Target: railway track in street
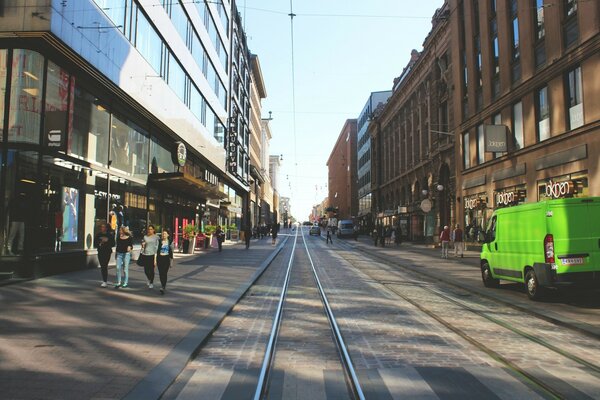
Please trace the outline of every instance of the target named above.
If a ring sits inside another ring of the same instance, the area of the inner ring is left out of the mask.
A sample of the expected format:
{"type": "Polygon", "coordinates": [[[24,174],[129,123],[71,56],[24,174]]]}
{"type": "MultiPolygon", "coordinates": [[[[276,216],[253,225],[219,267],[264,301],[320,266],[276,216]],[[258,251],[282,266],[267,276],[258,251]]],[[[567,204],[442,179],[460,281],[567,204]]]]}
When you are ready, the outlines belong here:
{"type": "MultiPolygon", "coordinates": [[[[504,304],[499,305],[487,300],[482,302],[481,297],[475,298],[465,288],[447,290],[437,287],[438,283],[412,279],[419,272],[399,270],[397,265],[378,257],[378,267],[365,268],[365,265],[374,265],[372,255],[366,257],[363,252],[359,257],[364,257],[368,264],[357,262],[356,256],[343,258],[375,282],[416,308],[508,368],[524,382],[546,398],[565,399],[577,398],[588,399],[600,397],[600,343],[594,338],[581,336],[578,330],[556,325],[541,319],[532,324],[532,317],[522,313],[520,309],[504,304]],[[554,359],[551,364],[561,371],[560,376],[540,371],[537,366],[546,364],[549,358],[554,359]]],[[[339,247],[358,253],[355,248],[343,242],[337,241],[339,247]]]]}

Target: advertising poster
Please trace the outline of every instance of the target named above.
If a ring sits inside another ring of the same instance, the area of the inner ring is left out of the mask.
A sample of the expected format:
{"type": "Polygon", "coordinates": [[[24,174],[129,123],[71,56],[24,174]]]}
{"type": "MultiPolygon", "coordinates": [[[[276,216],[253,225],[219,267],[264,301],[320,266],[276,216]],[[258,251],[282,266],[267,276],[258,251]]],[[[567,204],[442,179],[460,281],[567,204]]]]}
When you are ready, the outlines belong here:
{"type": "Polygon", "coordinates": [[[76,188],[63,187],[62,194],[63,227],[62,242],[77,242],[78,238],[78,212],[79,194],[76,188]]]}

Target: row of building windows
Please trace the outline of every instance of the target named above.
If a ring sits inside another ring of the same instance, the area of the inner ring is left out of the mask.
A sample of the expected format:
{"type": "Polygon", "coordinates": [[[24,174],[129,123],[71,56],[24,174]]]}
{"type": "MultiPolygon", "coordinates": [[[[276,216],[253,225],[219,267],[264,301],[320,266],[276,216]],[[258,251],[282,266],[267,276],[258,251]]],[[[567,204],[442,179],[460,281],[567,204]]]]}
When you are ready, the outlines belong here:
{"type": "MultiPolygon", "coordinates": [[[[491,57],[491,96],[493,100],[498,98],[501,92],[500,79],[500,55],[499,30],[503,28],[498,23],[495,0],[484,2],[477,0],[471,0],[473,39],[473,45],[475,61],[474,79],[475,83],[475,112],[481,111],[483,107],[483,98],[484,74],[482,54],[482,40],[480,32],[480,25],[488,20],[489,32],[489,45],[491,57]],[[490,4],[487,12],[488,18],[481,19],[480,6],[490,4]]],[[[510,53],[511,83],[515,84],[521,80],[521,48],[519,14],[519,1],[525,1],[533,10],[533,45],[535,69],[542,67],[546,62],[544,9],[551,4],[544,4],[544,0],[510,0],[509,5],[509,23],[510,53]]],[[[458,8],[460,23],[461,61],[463,93],[462,108],[463,120],[471,115],[468,96],[469,73],[465,27],[465,1],[461,1],[458,8]]],[[[578,42],[579,32],[577,17],[577,0],[561,0],[561,7],[563,22],[562,32],[566,49],[578,42]]]]}
{"type": "MultiPolygon", "coordinates": [[[[181,100],[219,142],[224,143],[224,126],[205,98],[151,23],[136,2],[131,0],[94,0],[125,35],[158,74],[162,77],[181,100]],[[123,24],[117,23],[124,20],[123,24]]],[[[200,42],[198,36],[194,33],[195,40],[191,41],[192,54],[198,63],[211,87],[217,96],[223,108],[226,109],[227,93],[208,58],[206,51],[200,42]]],[[[182,7],[178,2],[176,7],[171,7],[171,11],[182,7]]]]}
{"type": "MultiPolygon", "coordinates": [[[[564,80],[565,86],[567,130],[572,130],[584,125],[584,112],[582,90],[582,74],[581,67],[579,66],[567,71],[564,80]]],[[[551,137],[550,115],[551,111],[551,101],[547,84],[535,91],[534,107],[536,126],[536,143],[544,141],[551,137]]],[[[509,147],[509,151],[516,151],[525,147],[524,132],[523,103],[520,101],[512,105],[511,114],[511,129],[512,147],[509,147]]],[[[486,162],[484,145],[485,141],[484,124],[479,124],[476,129],[476,165],[482,164],[486,162]]],[[[471,168],[470,139],[470,132],[464,132],[462,138],[463,165],[465,169],[471,168]]],[[[501,125],[503,121],[499,112],[490,119],[493,125],[501,125]]],[[[501,157],[502,153],[494,153],[494,158],[501,157]]]]}

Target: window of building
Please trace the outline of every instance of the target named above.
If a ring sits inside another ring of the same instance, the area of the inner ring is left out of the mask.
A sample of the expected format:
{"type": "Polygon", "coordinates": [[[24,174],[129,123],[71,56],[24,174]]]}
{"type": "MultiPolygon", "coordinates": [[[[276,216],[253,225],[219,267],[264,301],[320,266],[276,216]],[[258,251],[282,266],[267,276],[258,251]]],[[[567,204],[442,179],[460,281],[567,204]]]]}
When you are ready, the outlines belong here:
{"type": "Polygon", "coordinates": [[[463,165],[465,170],[470,168],[470,145],[469,132],[465,132],[462,136],[463,158],[463,165]]]}
{"type": "Polygon", "coordinates": [[[583,125],[584,123],[583,99],[582,94],[582,86],[581,67],[577,67],[567,73],[566,81],[567,91],[567,104],[569,111],[569,125],[570,129],[574,129],[583,125]]]}
{"type": "Polygon", "coordinates": [[[160,73],[161,69],[161,62],[163,43],[160,37],[154,28],[149,22],[145,15],[138,8],[137,27],[135,41],[135,46],[142,55],[157,73],[160,73]]]}
{"type": "Polygon", "coordinates": [[[518,17],[515,16],[512,21],[512,37],[513,41],[512,54],[513,59],[517,59],[520,57],[519,40],[519,24],[518,17]]]}
{"type": "Polygon", "coordinates": [[[190,102],[190,109],[192,112],[201,123],[206,124],[205,117],[206,114],[204,110],[205,106],[205,100],[199,91],[193,84],[191,87],[190,102]]]}
{"type": "Polygon", "coordinates": [[[514,145],[516,150],[522,149],[524,147],[523,128],[523,119],[522,102],[517,102],[519,103],[514,104],[512,108],[512,128],[514,136],[514,145]]]}
{"type": "Polygon", "coordinates": [[[126,0],[93,0],[98,6],[121,32],[125,32],[124,28],[125,26],[125,17],[127,8],[126,5],[126,0]]]}
{"type": "Polygon", "coordinates": [[[577,13],[577,0],[563,0],[564,18],[564,35],[565,45],[567,48],[573,45],[578,41],[579,33],[577,13]]]}
{"type": "Polygon", "coordinates": [[[189,47],[188,33],[188,29],[190,26],[189,20],[184,10],[182,5],[179,1],[175,0],[170,0],[170,17],[173,24],[175,28],[184,42],[189,47]]]}
{"type": "Polygon", "coordinates": [[[532,0],[533,4],[533,7],[535,10],[533,14],[534,18],[535,38],[539,40],[544,38],[545,34],[544,15],[544,0],[532,0]]]}
{"type": "Polygon", "coordinates": [[[186,94],[186,75],[183,69],[179,63],[175,58],[172,53],[169,53],[168,83],[180,99],[185,103],[186,99],[185,92],[186,94]]]}
{"type": "Polygon", "coordinates": [[[42,90],[44,75],[44,58],[38,53],[30,50],[20,49],[14,49],[13,53],[11,85],[10,96],[10,109],[8,117],[8,140],[18,142],[39,143],[40,135],[42,90]]]}
{"type": "Polygon", "coordinates": [[[483,124],[482,124],[477,127],[477,160],[478,164],[483,164],[485,161],[485,144],[484,129],[483,124]]]}
{"type": "Polygon", "coordinates": [[[550,137],[550,108],[548,94],[548,87],[546,86],[537,91],[536,102],[536,116],[538,127],[538,141],[544,141],[550,137]]]}
{"type": "Polygon", "coordinates": [[[4,120],[5,98],[7,78],[7,73],[8,51],[5,49],[0,49],[0,142],[4,140],[4,120]]]}
{"type": "Polygon", "coordinates": [[[91,163],[107,167],[108,165],[110,115],[102,101],[85,90],[79,85],[74,85],[74,93],[72,129],[69,133],[69,139],[67,145],[69,154],[76,157],[83,159],[91,163]]]}
{"type": "Polygon", "coordinates": [[[152,155],[151,164],[151,173],[164,173],[175,172],[175,166],[172,160],[172,155],[171,151],[167,150],[168,146],[164,143],[160,142],[158,138],[153,137],[150,143],[150,154],[152,155]]]}

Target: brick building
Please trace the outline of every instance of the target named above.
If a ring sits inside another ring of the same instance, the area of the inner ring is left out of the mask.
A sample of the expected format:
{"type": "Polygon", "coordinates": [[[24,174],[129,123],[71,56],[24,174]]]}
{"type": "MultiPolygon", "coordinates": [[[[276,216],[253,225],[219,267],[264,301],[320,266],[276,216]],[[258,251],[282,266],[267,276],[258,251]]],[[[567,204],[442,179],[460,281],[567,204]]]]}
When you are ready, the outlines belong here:
{"type": "Polygon", "coordinates": [[[432,240],[436,237],[440,227],[452,221],[455,195],[454,138],[448,131],[454,120],[449,112],[452,108],[452,97],[450,93],[451,66],[449,17],[450,7],[446,2],[433,16],[432,29],[424,42],[422,53],[413,50],[410,61],[399,77],[394,80],[393,92],[385,105],[376,110],[368,129],[371,136],[372,166],[373,210],[377,224],[390,225],[400,224],[403,236],[411,240],[432,240]]]}
{"type": "Polygon", "coordinates": [[[329,206],[338,208],[337,219],[350,219],[356,217],[358,210],[356,145],[357,131],[357,119],[346,120],[334,147],[327,162],[328,172],[328,190],[329,206]]]}
{"type": "Polygon", "coordinates": [[[596,76],[600,68],[600,2],[568,0],[449,0],[451,15],[453,79],[455,88],[453,113],[456,117],[457,222],[484,227],[495,208],[560,196],[600,196],[600,87],[596,76]],[[495,138],[488,136],[493,129],[489,125],[498,125],[495,138]],[[494,146],[502,144],[506,143],[506,149],[494,146]]]}

